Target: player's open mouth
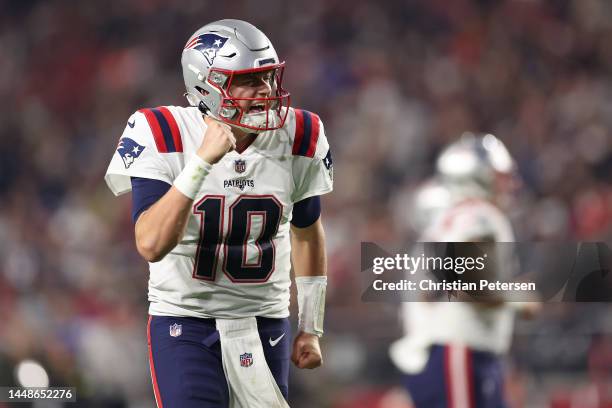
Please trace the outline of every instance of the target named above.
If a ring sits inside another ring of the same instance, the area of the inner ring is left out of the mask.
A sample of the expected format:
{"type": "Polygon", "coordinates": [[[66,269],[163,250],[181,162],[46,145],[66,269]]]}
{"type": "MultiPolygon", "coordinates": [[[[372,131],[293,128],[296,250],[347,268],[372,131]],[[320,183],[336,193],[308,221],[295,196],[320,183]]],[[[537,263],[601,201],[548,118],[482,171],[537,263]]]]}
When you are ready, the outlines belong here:
{"type": "Polygon", "coordinates": [[[249,108],[249,113],[259,113],[264,111],[264,105],[262,104],[257,104],[259,105],[254,105],[249,108]]]}

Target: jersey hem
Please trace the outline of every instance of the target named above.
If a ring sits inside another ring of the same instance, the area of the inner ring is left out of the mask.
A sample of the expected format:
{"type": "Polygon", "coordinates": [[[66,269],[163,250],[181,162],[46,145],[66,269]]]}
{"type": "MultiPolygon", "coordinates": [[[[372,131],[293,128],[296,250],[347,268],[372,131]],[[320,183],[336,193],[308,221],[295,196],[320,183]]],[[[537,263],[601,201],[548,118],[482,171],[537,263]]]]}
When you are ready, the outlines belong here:
{"type": "Polygon", "coordinates": [[[294,204],[310,197],[327,194],[333,191],[333,187],[328,187],[330,188],[326,188],[309,192],[299,197],[293,201],[294,204]]]}
{"type": "Polygon", "coordinates": [[[149,315],[154,316],[186,317],[191,317],[211,319],[237,319],[249,317],[256,317],[273,318],[277,319],[290,317],[290,314],[288,310],[278,313],[259,313],[245,314],[235,315],[213,314],[190,312],[180,313],[164,312],[157,310],[152,309],[153,305],[151,302],[148,312],[149,315]]]}
{"type": "Polygon", "coordinates": [[[143,172],[134,172],[134,174],[129,174],[129,175],[118,173],[113,172],[105,174],[105,180],[107,185],[115,195],[115,196],[119,196],[127,193],[132,190],[131,186],[131,182],[130,178],[135,177],[159,180],[168,184],[173,185],[173,181],[166,178],[149,173],[143,172]],[[122,183],[126,183],[126,187],[122,188],[122,183]],[[122,179],[124,180],[117,180],[117,178],[122,179]]]}

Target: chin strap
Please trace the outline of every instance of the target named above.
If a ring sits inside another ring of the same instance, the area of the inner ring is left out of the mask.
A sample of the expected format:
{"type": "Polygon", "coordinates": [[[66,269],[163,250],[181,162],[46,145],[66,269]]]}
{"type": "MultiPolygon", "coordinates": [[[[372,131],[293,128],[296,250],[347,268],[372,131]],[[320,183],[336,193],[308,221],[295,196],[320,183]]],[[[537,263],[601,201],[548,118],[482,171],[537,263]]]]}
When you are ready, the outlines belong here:
{"type": "Polygon", "coordinates": [[[189,105],[198,107],[199,111],[203,114],[206,115],[210,115],[210,110],[208,106],[201,100],[198,97],[191,93],[185,91],[184,95],[187,100],[189,104],[189,105]]]}
{"type": "Polygon", "coordinates": [[[323,327],[327,278],[326,276],[309,276],[305,277],[295,277],[297,289],[298,301],[298,330],[321,337],[323,333],[323,327]]]}
{"type": "Polygon", "coordinates": [[[207,115],[210,113],[210,110],[206,104],[202,101],[200,101],[198,105],[198,108],[202,114],[207,115]]]}

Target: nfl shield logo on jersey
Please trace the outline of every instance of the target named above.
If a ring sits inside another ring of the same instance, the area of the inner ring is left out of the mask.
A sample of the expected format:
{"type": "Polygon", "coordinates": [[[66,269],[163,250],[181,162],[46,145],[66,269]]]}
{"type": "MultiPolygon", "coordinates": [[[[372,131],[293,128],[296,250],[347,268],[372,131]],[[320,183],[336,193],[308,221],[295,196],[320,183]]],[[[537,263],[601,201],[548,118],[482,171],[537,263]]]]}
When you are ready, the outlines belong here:
{"type": "Polygon", "coordinates": [[[175,323],[171,325],[170,324],[169,331],[170,336],[175,337],[177,337],[181,335],[182,333],[182,325],[175,323]]]}
{"type": "Polygon", "coordinates": [[[241,173],[245,172],[246,168],[246,164],[245,160],[244,160],[238,159],[240,160],[235,160],[235,170],[237,173],[241,173]]]}
{"type": "Polygon", "coordinates": [[[241,355],[240,356],[240,365],[243,367],[250,367],[253,363],[252,353],[245,353],[241,355]]]}

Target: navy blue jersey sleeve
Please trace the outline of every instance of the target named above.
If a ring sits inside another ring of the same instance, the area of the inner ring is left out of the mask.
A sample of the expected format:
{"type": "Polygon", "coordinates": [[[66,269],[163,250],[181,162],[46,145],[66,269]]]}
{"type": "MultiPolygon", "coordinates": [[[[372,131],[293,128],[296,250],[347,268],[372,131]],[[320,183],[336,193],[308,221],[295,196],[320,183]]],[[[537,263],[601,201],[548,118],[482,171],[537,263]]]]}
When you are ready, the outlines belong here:
{"type": "Polygon", "coordinates": [[[298,228],[304,228],[310,226],[320,218],[321,208],[320,196],[312,196],[294,204],[291,223],[298,228]]]}
{"type": "Polygon", "coordinates": [[[163,181],[152,179],[136,177],[131,177],[132,195],[132,217],[135,224],[141,213],[147,209],[160,199],[171,187],[171,185],[163,181]]]}

